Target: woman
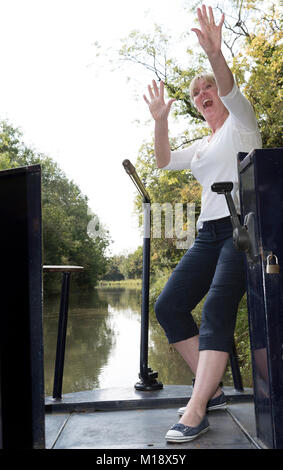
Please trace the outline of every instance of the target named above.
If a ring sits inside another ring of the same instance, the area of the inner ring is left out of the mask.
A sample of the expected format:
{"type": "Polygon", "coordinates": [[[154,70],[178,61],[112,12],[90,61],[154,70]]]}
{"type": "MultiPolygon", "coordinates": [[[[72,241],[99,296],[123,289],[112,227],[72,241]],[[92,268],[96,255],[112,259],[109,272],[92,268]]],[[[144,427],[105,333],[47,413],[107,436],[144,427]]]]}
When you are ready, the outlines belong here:
{"type": "Polygon", "coordinates": [[[207,74],[195,77],[191,84],[190,91],[195,106],[205,119],[211,131],[211,135],[180,151],[171,152],[168,137],[168,116],[174,99],[164,102],[164,84],[160,82],[160,89],[153,80],[153,88],[148,87],[149,97],[143,95],[155,122],[155,154],[158,168],[170,170],[181,170],[189,168],[202,186],[201,212],[197,224],[198,234],[193,245],[184,256],[171,275],[155,306],[156,315],[166,334],[169,341],[182,356],[195,375],[195,381],[192,395],[185,409],[178,410],[181,417],[178,424],[174,425],[166,434],[166,440],[174,442],[185,442],[193,439],[210,428],[205,411],[225,406],[225,397],[219,385],[226,367],[233,339],[238,305],[245,291],[245,274],[243,254],[234,248],[232,237],[232,226],[227,205],[224,197],[211,191],[211,184],[218,181],[233,181],[234,187],[232,194],[238,213],[240,213],[238,189],[237,153],[261,147],[261,140],[255,116],[252,107],[238,89],[231,72],[221,51],[221,31],[224,20],[224,14],[216,26],[211,7],[202,6],[197,12],[201,29],[192,29],[196,34],[200,44],[207,55],[213,71],[213,75],[207,74]],[[190,313],[207,293],[203,309],[201,325],[199,331],[190,313]]]}

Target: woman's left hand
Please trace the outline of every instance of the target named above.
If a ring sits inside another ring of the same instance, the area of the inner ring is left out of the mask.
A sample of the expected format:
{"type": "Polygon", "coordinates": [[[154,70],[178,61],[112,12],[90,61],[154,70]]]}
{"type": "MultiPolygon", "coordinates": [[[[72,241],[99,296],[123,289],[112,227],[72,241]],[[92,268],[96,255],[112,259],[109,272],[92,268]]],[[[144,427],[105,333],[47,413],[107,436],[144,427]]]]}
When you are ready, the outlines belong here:
{"type": "Polygon", "coordinates": [[[201,29],[194,28],[190,29],[195,32],[198,38],[200,44],[206,53],[208,57],[212,55],[220,52],[221,48],[221,34],[222,26],[224,22],[224,15],[223,13],[218,25],[215,24],[214,16],[211,7],[208,7],[209,17],[207,13],[206,6],[203,5],[201,9],[199,7],[197,10],[198,18],[201,29]]]}

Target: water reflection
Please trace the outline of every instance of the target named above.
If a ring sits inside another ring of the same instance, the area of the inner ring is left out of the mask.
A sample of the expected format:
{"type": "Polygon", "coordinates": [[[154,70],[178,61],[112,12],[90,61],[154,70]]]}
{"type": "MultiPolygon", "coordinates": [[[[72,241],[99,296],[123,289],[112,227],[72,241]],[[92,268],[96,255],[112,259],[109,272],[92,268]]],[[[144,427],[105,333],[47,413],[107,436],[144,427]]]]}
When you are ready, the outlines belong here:
{"type": "MultiPolygon", "coordinates": [[[[138,381],[140,346],[140,316],[141,294],[140,290],[118,288],[113,289],[98,289],[90,293],[71,293],[70,298],[63,385],[63,393],[67,393],[98,388],[128,386],[132,387],[138,381]]],[[[156,320],[153,311],[150,315],[149,348],[149,366],[154,370],[158,371],[158,379],[164,384],[191,384],[192,375],[182,359],[168,344],[163,331],[156,320]]],[[[45,391],[48,396],[52,394],[57,335],[58,314],[60,301],[59,296],[49,296],[44,298],[44,337],[45,375],[45,391]]]]}
{"type": "MultiPolygon", "coordinates": [[[[107,311],[107,302],[103,301],[99,302],[96,293],[89,295],[70,295],[69,318],[67,331],[63,389],[63,393],[81,390],[88,390],[99,386],[99,373],[102,368],[115,340],[114,335],[108,320],[107,311]]],[[[57,331],[59,304],[59,296],[50,296],[44,299],[44,338],[45,342],[44,346],[45,366],[45,387],[47,395],[52,394],[54,368],[57,338],[57,331]]]]}
{"type": "MultiPolygon", "coordinates": [[[[63,393],[113,386],[131,385],[137,381],[139,362],[139,344],[140,330],[139,303],[140,293],[136,291],[114,290],[99,290],[86,294],[71,293],[70,297],[63,385],[63,393]]],[[[45,377],[45,391],[47,395],[52,395],[55,357],[56,351],[59,302],[59,296],[52,295],[44,298],[44,343],[45,377]]]]}

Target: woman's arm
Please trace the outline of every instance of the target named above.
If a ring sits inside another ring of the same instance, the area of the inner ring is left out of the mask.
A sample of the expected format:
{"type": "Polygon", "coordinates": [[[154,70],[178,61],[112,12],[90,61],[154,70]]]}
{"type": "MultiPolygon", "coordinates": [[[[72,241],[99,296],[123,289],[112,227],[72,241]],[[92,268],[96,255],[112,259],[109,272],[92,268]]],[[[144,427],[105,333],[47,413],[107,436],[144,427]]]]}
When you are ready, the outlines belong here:
{"type": "Polygon", "coordinates": [[[153,81],[153,89],[149,84],[148,88],[149,96],[149,100],[146,95],[143,96],[145,101],[149,107],[152,116],[155,121],[155,155],[158,168],[162,168],[168,165],[170,158],[171,153],[168,134],[168,117],[172,104],[176,99],[170,99],[166,105],[164,98],[164,84],[161,80],[159,89],[154,79],[153,81]]]}
{"type": "Polygon", "coordinates": [[[214,16],[211,7],[208,8],[209,16],[207,14],[206,6],[202,5],[202,9],[198,8],[197,10],[198,18],[201,29],[193,28],[192,29],[196,34],[200,44],[208,58],[215,76],[216,81],[220,97],[221,96],[225,96],[232,90],[234,83],[234,79],[231,71],[229,68],[221,50],[221,32],[224,21],[224,13],[218,25],[215,24],[214,16]]]}
{"type": "Polygon", "coordinates": [[[197,12],[201,30],[194,28],[192,29],[197,35],[200,45],[206,53],[209,60],[215,76],[219,94],[224,104],[231,114],[249,131],[258,131],[257,121],[252,107],[246,98],[240,93],[235,84],[233,76],[221,51],[221,32],[224,19],[224,13],[216,26],[211,6],[208,8],[209,16],[207,13],[206,7],[202,5],[202,9],[198,8],[197,12]]]}

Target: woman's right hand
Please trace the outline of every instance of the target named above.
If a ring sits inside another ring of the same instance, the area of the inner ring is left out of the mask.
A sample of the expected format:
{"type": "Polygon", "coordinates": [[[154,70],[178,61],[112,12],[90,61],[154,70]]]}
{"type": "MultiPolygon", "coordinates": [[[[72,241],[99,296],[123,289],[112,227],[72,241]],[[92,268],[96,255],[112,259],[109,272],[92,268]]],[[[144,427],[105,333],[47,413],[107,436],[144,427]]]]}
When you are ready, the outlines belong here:
{"type": "Polygon", "coordinates": [[[161,80],[159,90],[155,80],[152,80],[153,86],[148,85],[149,100],[145,94],[143,97],[148,106],[152,116],[155,121],[163,121],[167,120],[172,104],[177,99],[171,99],[165,104],[164,97],[164,82],[161,80]]]}

